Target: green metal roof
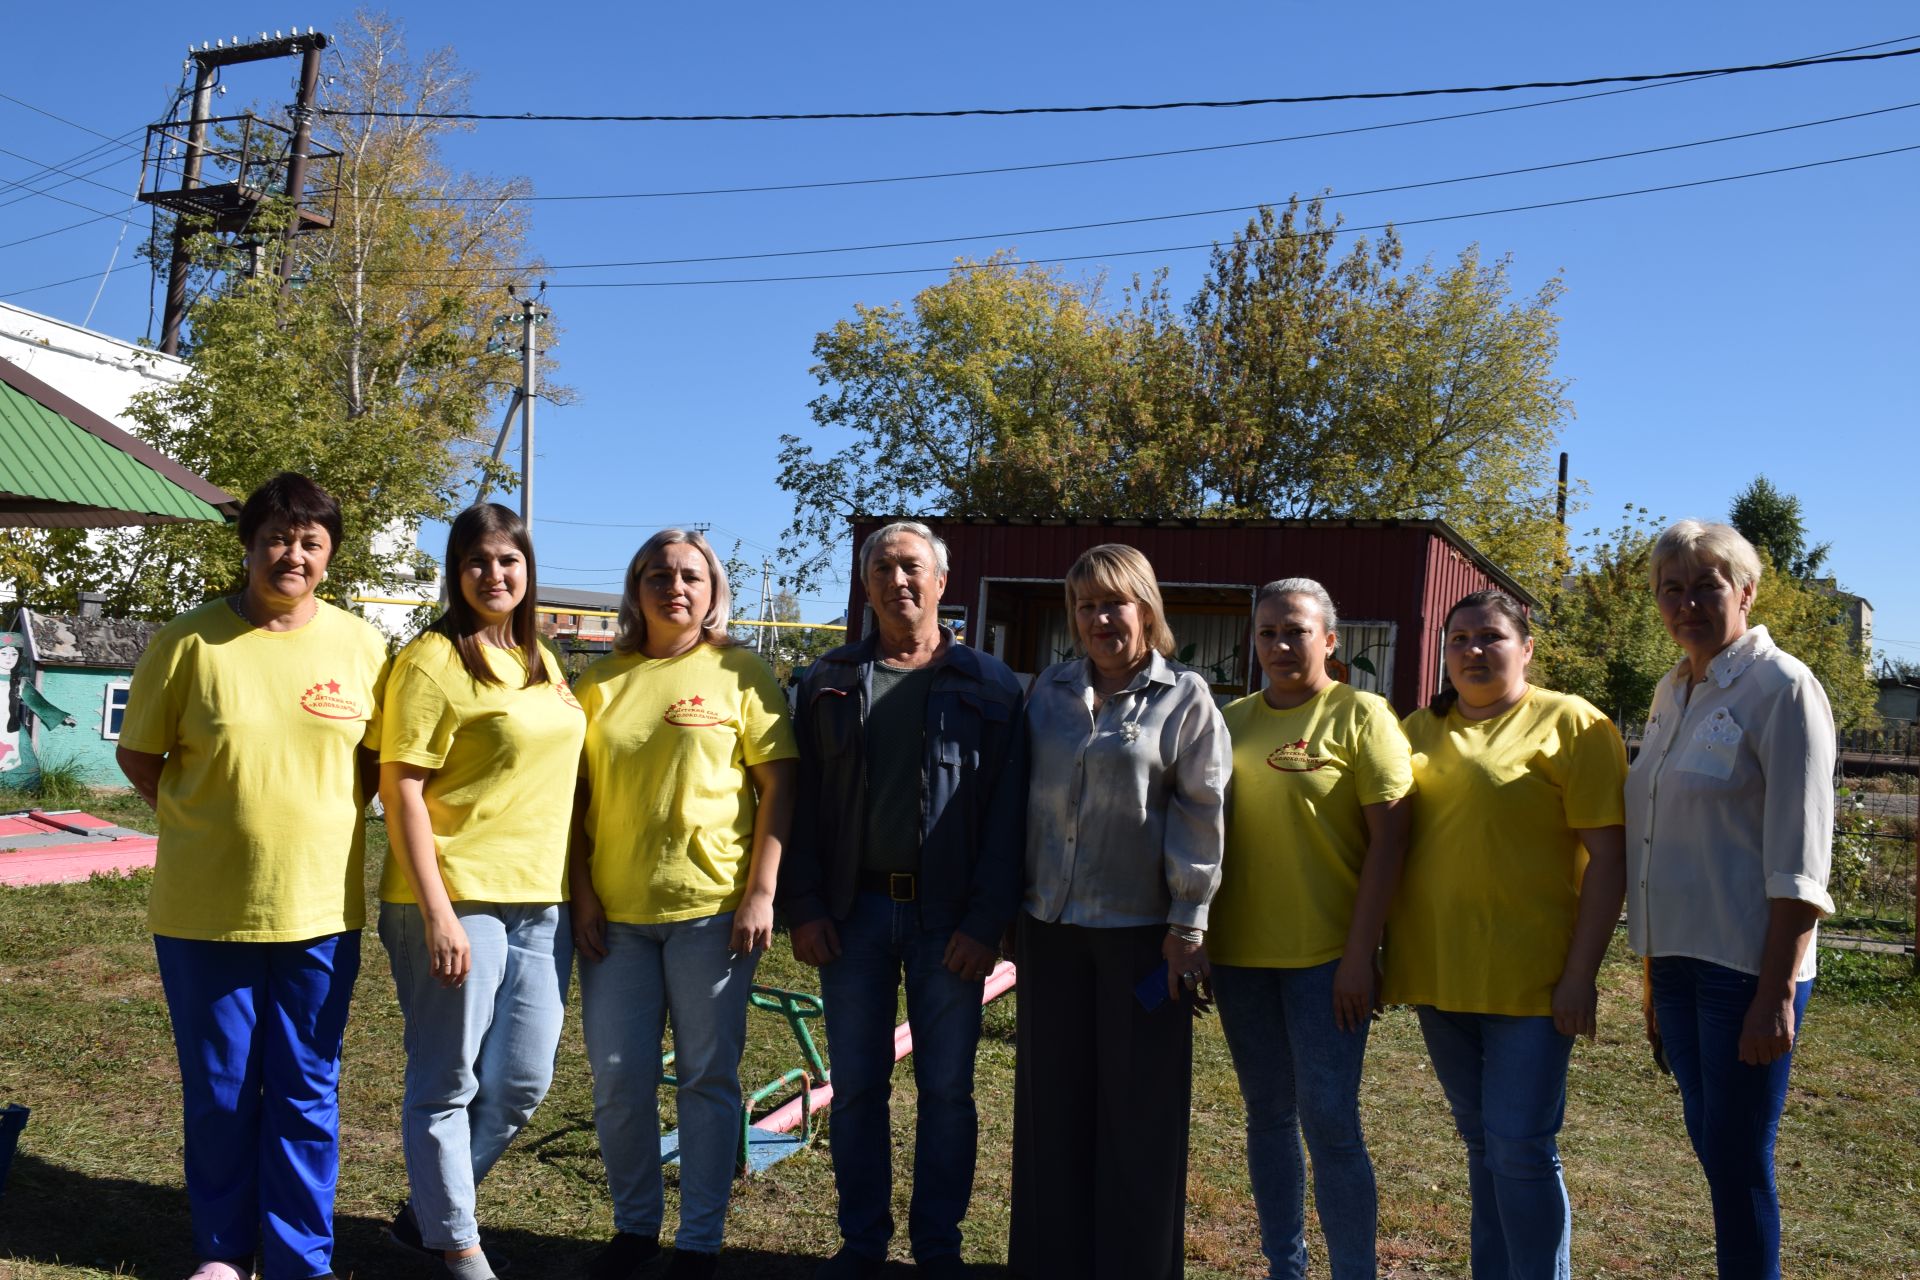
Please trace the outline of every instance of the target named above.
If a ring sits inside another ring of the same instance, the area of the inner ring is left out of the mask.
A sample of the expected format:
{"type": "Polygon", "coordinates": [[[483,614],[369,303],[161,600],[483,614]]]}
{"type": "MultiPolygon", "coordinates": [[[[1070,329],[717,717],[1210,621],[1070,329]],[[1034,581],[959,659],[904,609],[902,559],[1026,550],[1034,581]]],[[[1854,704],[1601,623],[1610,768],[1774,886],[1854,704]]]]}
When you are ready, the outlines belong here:
{"type": "Polygon", "coordinates": [[[89,527],[193,521],[224,521],[235,508],[234,498],[84,407],[5,360],[0,360],[0,526],[89,527]]]}

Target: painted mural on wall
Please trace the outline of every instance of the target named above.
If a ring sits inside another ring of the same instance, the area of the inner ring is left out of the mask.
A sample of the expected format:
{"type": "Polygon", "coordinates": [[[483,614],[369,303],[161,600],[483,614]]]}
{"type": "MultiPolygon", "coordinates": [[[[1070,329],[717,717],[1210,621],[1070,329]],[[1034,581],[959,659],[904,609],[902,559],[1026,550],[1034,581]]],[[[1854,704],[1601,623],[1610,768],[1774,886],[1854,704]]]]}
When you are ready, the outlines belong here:
{"type": "Polygon", "coordinates": [[[20,694],[13,684],[23,660],[24,642],[20,633],[0,631],[0,682],[4,682],[4,703],[4,725],[0,729],[0,776],[19,770],[24,764],[24,757],[19,747],[22,719],[20,694]]]}
{"type": "Polygon", "coordinates": [[[12,737],[14,764],[10,770],[0,766],[0,783],[21,789],[35,784],[42,769],[57,767],[87,785],[122,787],[128,785],[114,758],[133,668],[158,624],[102,617],[97,614],[57,615],[22,609],[6,636],[19,654],[8,674],[7,725],[12,737]]]}

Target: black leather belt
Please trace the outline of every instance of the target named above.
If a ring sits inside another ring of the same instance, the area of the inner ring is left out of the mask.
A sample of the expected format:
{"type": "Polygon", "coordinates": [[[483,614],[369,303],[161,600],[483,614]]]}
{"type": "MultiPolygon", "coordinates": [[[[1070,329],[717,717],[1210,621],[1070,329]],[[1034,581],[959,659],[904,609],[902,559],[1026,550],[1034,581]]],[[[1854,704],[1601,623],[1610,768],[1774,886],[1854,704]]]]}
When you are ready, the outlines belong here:
{"type": "Polygon", "coordinates": [[[859,873],[857,884],[860,891],[880,893],[897,902],[914,901],[918,895],[917,875],[913,873],[868,871],[864,870],[859,873]]]}

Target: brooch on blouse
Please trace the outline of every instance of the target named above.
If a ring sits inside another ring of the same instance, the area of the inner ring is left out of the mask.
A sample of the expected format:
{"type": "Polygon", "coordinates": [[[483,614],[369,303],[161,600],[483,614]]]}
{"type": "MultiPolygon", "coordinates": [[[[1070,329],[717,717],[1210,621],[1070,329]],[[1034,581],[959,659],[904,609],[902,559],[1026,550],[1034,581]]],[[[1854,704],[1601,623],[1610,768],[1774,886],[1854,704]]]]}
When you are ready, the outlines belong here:
{"type": "Polygon", "coordinates": [[[1137,741],[1142,733],[1138,723],[1130,720],[1123,724],[1120,730],[1120,735],[1124,742],[1131,744],[1137,741]]]}

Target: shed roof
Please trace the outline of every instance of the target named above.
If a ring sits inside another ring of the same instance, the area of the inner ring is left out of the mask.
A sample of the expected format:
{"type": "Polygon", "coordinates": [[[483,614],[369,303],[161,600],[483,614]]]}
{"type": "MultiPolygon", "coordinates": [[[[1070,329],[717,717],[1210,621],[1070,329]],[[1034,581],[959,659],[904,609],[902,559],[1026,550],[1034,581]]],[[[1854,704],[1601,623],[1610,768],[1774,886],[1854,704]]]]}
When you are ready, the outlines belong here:
{"type": "Polygon", "coordinates": [[[238,511],[236,499],[88,408],[4,359],[0,359],[0,526],[91,527],[225,520],[238,511]]]}
{"type": "Polygon", "coordinates": [[[1136,528],[1213,530],[1218,529],[1411,529],[1429,532],[1449,543],[1504,590],[1530,608],[1538,608],[1542,602],[1443,519],[1360,519],[1346,518],[1284,519],[1262,518],[1174,518],[922,516],[863,514],[853,516],[850,523],[856,529],[884,524],[896,519],[916,519],[935,525],[1066,527],[1127,529],[1136,528]]]}
{"type": "Polygon", "coordinates": [[[163,624],[135,620],[42,613],[22,608],[15,628],[26,636],[29,660],[39,667],[45,665],[132,670],[156,631],[163,624]]]}

